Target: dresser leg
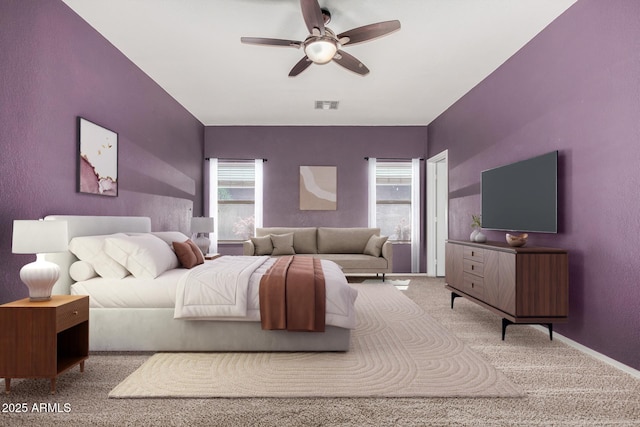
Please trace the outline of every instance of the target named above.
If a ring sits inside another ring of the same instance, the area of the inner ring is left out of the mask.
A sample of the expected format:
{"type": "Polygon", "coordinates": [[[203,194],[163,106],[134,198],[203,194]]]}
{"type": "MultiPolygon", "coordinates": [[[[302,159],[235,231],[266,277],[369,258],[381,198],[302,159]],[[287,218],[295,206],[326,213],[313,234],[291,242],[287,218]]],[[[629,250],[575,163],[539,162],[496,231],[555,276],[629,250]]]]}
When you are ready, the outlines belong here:
{"type": "Polygon", "coordinates": [[[503,318],[502,321],[502,339],[504,342],[505,338],[506,330],[507,326],[513,323],[509,320],[505,318],[503,318]]]}
{"type": "Polygon", "coordinates": [[[462,297],[454,292],[451,292],[451,309],[453,309],[454,303],[455,298],[460,297],[462,297]]]}
{"type": "MultiPolygon", "coordinates": [[[[502,340],[504,341],[505,339],[506,327],[514,323],[507,319],[503,318],[502,321],[502,340]]],[[[548,328],[550,340],[553,340],[553,324],[551,323],[545,323],[544,325],[548,328]]],[[[528,324],[526,325],[537,324],[535,323],[517,323],[520,324],[528,324]]]]}
{"type": "Polygon", "coordinates": [[[9,394],[10,392],[10,390],[11,378],[4,378],[5,384],[5,394],[9,394]]]}

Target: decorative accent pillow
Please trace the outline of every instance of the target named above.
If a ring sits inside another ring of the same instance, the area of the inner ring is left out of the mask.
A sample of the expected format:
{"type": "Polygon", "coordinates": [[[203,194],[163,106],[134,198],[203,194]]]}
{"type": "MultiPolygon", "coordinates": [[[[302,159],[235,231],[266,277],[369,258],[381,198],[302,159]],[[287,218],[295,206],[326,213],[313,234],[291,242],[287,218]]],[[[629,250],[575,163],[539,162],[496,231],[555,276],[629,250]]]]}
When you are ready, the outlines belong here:
{"type": "Polygon", "coordinates": [[[253,243],[255,248],[254,255],[271,255],[274,248],[270,234],[269,236],[259,237],[250,237],[250,239],[253,243]]]}
{"type": "Polygon", "coordinates": [[[197,264],[201,264],[204,263],[204,255],[201,250],[192,240],[189,239],[185,242],[189,245],[196,256],[197,262],[197,264]]]}
{"type": "Polygon", "coordinates": [[[372,235],[369,240],[364,250],[363,254],[379,257],[381,257],[382,247],[387,240],[389,236],[380,236],[372,235]]]}
{"type": "Polygon", "coordinates": [[[79,281],[83,281],[98,277],[98,275],[93,267],[89,262],[85,261],[77,261],[72,263],[69,269],[69,274],[72,279],[77,282],[79,281]]]}
{"type": "Polygon", "coordinates": [[[120,279],[130,275],[129,271],[123,266],[117,262],[104,251],[104,246],[106,238],[119,237],[128,237],[122,233],[117,233],[110,235],[82,236],[72,238],[69,244],[69,251],[73,253],[79,260],[88,262],[92,266],[96,273],[102,277],[120,279]]]}
{"type": "Polygon", "coordinates": [[[149,235],[128,236],[105,239],[105,252],[111,257],[123,266],[127,268],[136,278],[155,278],[167,270],[175,268],[179,266],[179,262],[176,255],[168,245],[158,237],[148,234],[149,235]]]}
{"type": "Polygon", "coordinates": [[[204,263],[204,259],[200,250],[192,241],[188,239],[183,242],[173,242],[172,245],[175,252],[177,256],[181,266],[188,269],[192,268],[197,265],[204,263]],[[193,246],[189,244],[190,241],[193,245],[193,246]],[[200,254],[200,257],[196,256],[200,254]]]}
{"type": "Polygon", "coordinates": [[[273,246],[273,250],[271,255],[293,255],[296,253],[293,247],[293,233],[286,233],[288,234],[276,235],[272,235],[270,236],[273,246]]]}

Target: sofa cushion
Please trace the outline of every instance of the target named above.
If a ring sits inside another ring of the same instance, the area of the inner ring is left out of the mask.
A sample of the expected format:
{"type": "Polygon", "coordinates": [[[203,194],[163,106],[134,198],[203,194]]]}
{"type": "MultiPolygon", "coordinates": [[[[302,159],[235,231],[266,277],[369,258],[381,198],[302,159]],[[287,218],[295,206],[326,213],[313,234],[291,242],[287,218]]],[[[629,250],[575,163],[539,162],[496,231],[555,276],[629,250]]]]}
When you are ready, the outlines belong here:
{"type": "Polygon", "coordinates": [[[376,257],[380,257],[382,252],[382,247],[387,240],[389,236],[382,236],[372,235],[369,240],[363,252],[364,254],[369,255],[376,257]]]}
{"type": "Polygon", "coordinates": [[[366,246],[369,240],[372,235],[379,235],[381,229],[377,228],[338,228],[320,227],[317,232],[318,248],[318,253],[323,254],[363,254],[366,246]]]}
{"type": "Polygon", "coordinates": [[[250,239],[253,243],[255,248],[254,255],[271,255],[273,250],[273,245],[272,240],[270,235],[260,237],[251,237],[250,239]]]}
{"type": "Polygon", "coordinates": [[[313,254],[318,253],[317,246],[316,231],[316,227],[265,227],[265,228],[256,228],[256,236],[261,237],[271,235],[280,235],[289,233],[293,233],[293,248],[297,254],[313,254]]]}
{"type": "Polygon", "coordinates": [[[294,233],[286,233],[288,234],[276,235],[271,235],[273,247],[272,255],[293,255],[296,253],[293,246],[293,241],[294,233]]]}

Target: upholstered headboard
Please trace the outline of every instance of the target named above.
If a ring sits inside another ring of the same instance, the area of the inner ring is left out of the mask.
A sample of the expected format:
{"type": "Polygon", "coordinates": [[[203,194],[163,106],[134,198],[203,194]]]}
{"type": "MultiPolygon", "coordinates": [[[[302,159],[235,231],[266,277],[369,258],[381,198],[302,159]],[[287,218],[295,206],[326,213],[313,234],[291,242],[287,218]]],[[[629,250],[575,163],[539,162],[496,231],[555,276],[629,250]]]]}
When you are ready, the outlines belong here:
{"type": "MultiPolygon", "coordinates": [[[[102,235],[120,232],[126,233],[135,232],[151,232],[151,221],[149,217],[105,216],[85,216],[63,215],[50,215],[44,218],[46,220],[62,220],[67,221],[68,229],[68,237],[70,241],[74,237],[81,236],[102,235]]],[[[54,286],[52,292],[54,294],[70,294],[70,287],[73,282],[69,275],[69,266],[78,259],[70,252],[46,254],[46,259],[59,265],[60,267],[60,277],[54,286]]]]}

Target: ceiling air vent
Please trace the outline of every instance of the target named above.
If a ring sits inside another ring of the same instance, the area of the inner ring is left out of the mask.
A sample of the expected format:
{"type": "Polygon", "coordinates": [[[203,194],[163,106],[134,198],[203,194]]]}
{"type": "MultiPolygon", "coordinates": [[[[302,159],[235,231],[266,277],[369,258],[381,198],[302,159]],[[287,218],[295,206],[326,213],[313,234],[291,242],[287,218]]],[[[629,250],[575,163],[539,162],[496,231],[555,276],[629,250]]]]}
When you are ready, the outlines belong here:
{"type": "Polygon", "coordinates": [[[326,110],[337,110],[339,101],[315,101],[315,109],[326,110]]]}

